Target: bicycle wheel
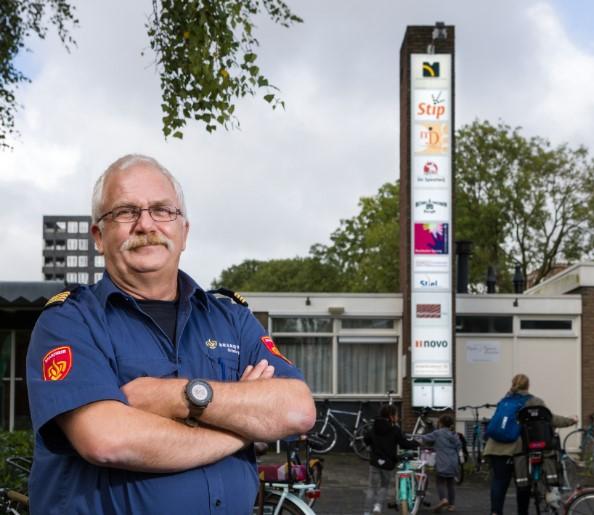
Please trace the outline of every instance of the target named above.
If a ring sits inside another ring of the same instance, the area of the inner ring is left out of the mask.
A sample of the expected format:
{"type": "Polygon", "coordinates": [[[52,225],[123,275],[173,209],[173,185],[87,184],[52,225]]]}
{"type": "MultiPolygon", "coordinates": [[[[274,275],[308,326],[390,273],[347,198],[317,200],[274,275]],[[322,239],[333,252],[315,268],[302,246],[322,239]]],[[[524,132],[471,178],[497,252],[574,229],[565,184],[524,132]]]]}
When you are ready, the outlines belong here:
{"type": "Polygon", "coordinates": [[[351,444],[356,455],[365,460],[369,460],[370,452],[369,446],[365,443],[364,439],[366,434],[371,430],[373,426],[373,422],[364,422],[356,430],[351,444]]]}
{"type": "Polygon", "coordinates": [[[315,452],[321,454],[329,452],[336,444],[337,438],[338,437],[336,428],[332,423],[328,422],[326,423],[325,419],[318,419],[312,429],[308,434],[308,438],[311,449],[315,452]]]}
{"type": "MultiPolygon", "coordinates": [[[[287,497],[283,500],[280,510],[276,512],[278,506],[281,499],[282,493],[276,491],[270,490],[265,492],[262,515],[272,515],[276,513],[279,515],[309,515],[315,513],[310,509],[301,501],[292,499],[293,496],[287,497]],[[303,503],[303,506],[299,506],[298,502],[303,503]]],[[[253,510],[253,515],[259,515],[257,503],[253,510]]]]}
{"type": "Polygon", "coordinates": [[[585,442],[586,432],[584,429],[577,429],[572,431],[566,435],[563,441],[563,448],[565,452],[576,457],[579,462],[583,462],[582,449],[582,443],[585,442]]]}
{"type": "Polygon", "coordinates": [[[594,488],[588,488],[579,493],[574,497],[569,500],[565,507],[565,511],[566,515],[591,515],[594,511],[594,488]]]}

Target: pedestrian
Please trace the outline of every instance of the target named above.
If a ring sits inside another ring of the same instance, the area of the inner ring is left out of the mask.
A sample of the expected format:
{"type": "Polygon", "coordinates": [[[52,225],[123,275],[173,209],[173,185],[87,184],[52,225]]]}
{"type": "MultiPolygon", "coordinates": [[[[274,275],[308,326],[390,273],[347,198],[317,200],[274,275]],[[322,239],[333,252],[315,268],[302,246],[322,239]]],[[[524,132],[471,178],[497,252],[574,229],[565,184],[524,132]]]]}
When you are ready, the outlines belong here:
{"type": "Polygon", "coordinates": [[[385,503],[390,482],[398,461],[398,448],[411,449],[416,449],[419,445],[414,441],[406,439],[398,423],[397,409],[395,405],[387,404],[381,407],[379,414],[375,419],[371,430],[365,437],[365,442],[370,448],[370,458],[368,486],[366,493],[364,515],[381,513],[385,503]]]}
{"type": "Polygon", "coordinates": [[[453,416],[446,414],[442,414],[438,420],[438,429],[426,435],[421,435],[417,437],[418,441],[423,445],[431,445],[435,451],[435,459],[436,482],[438,497],[438,502],[433,508],[433,512],[438,512],[445,508],[449,511],[455,511],[455,479],[459,471],[459,452],[462,446],[460,439],[455,431],[453,416]]]}
{"type": "MultiPolygon", "coordinates": [[[[514,474],[514,456],[521,454],[523,449],[519,425],[516,418],[518,412],[522,407],[539,406],[546,406],[543,400],[529,393],[530,382],[527,375],[519,373],[512,378],[511,388],[499,403],[488,427],[487,434],[488,439],[485,446],[484,455],[490,462],[491,472],[491,486],[490,491],[492,515],[503,515],[504,502],[509,484],[514,474]],[[513,438],[507,438],[493,426],[504,427],[507,432],[514,428],[513,438]],[[504,407],[515,405],[516,414],[504,413],[504,407]],[[495,424],[500,419],[505,422],[495,424]]],[[[528,486],[520,486],[516,484],[517,515],[528,515],[530,496],[530,490],[528,486]]],[[[551,424],[555,427],[567,427],[577,423],[577,416],[570,418],[557,415],[553,415],[551,424]]]]}
{"type": "Polygon", "coordinates": [[[259,486],[252,441],[277,439],[309,430],[315,421],[315,404],[300,371],[282,355],[261,325],[245,306],[206,292],[178,267],[190,226],[181,187],[171,173],[150,156],[127,155],[111,164],[95,184],[92,202],[92,232],[98,251],[105,256],[105,274],[98,283],[66,291],[50,299],[35,325],[27,355],[27,383],[35,440],[34,463],[29,484],[31,514],[152,514],[251,515],[259,486]]]}

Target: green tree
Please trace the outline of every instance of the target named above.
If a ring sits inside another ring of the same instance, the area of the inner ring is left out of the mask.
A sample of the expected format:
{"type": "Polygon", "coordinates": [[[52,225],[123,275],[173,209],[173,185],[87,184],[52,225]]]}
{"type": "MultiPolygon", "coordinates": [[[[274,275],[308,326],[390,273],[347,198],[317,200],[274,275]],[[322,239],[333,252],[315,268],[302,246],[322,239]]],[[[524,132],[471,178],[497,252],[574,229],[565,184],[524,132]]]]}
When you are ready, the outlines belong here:
{"type": "Polygon", "coordinates": [[[331,265],[341,272],[341,288],[336,291],[359,292],[395,292],[399,290],[399,265],[400,261],[399,250],[400,227],[399,220],[399,183],[385,183],[374,197],[361,197],[359,202],[360,212],[354,217],[341,221],[339,228],[332,233],[330,245],[317,244],[312,246],[310,254],[324,263],[331,265]]]}
{"type": "MultiPolygon", "coordinates": [[[[263,99],[275,108],[285,105],[278,95],[278,91],[259,70],[256,51],[259,43],[255,35],[255,19],[263,13],[274,22],[286,27],[301,21],[282,0],[153,0],[152,14],[146,24],[151,48],[155,54],[162,88],[163,134],[181,138],[188,119],[198,121],[210,132],[221,126],[228,128],[238,127],[239,122],[234,113],[237,99],[263,91],[263,99]]],[[[0,148],[7,147],[6,137],[15,132],[14,116],[18,106],[15,93],[18,84],[29,80],[13,66],[17,54],[25,48],[25,41],[32,33],[44,39],[48,26],[55,26],[66,47],[74,42],[68,31],[69,25],[77,25],[71,0],[1,0],[0,5],[0,112],[0,148]]]]}
{"type": "Polygon", "coordinates": [[[60,38],[67,48],[74,42],[69,33],[69,27],[78,23],[74,15],[74,11],[67,0],[46,0],[42,2],[38,0],[1,0],[0,6],[0,149],[5,149],[10,147],[6,140],[10,135],[17,133],[15,126],[15,114],[19,106],[16,96],[16,91],[21,83],[28,82],[28,78],[14,66],[14,61],[19,52],[27,51],[26,40],[34,35],[42,39],[46,36],[49,27],[54,26],[60,38]]]}
{"type": "Polygon", "coordinates": [[[320,292],[329,291],[340,291],[340,279],[338,271],[330,265],[324,264],[312,257],[297,257],[290,259],[278,259],[265,261],[247,260],[238,265],[234,265],[223,271],[219,279],[213,281],[212,288],[226,287],[238,291],[262,291],[271,292],[294,291],[320,292]]]}
{"type": "Polygon", "coordinates": [[[512,128],[500,122],[496,127],[485,121],[475,121],[456,132],[456,238],[473,240],[475,253],[471,259],[471,283],[483,283],[488,265],[493,265],[497,268],[500,291],[512,291],[511,274],[515,263],[519,264],[525,277],[529,277],[534,285],[550,274],[554,264],[563,261],[571,262],[587,258],[594,248],[594,233],[592,209],[592,186],[594,182],[594,165],[585,148],[570,149],[566,144],[554,147],[545,139],[538,137],[527,138],[521,135],[520,128],[512,128]]]}

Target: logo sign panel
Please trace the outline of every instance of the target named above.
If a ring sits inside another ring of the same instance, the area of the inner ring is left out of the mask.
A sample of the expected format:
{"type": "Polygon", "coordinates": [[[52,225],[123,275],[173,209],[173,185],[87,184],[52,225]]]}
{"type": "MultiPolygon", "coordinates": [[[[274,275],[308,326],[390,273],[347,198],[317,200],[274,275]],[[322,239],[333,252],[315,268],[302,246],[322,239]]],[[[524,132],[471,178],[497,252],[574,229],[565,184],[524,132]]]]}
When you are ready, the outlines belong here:
{"type": "Polygon", "coordinates": [[[435,190],[420,190],[415,193],[413,205],[414,221],[434,221],[447,220],[449,216],[450,199],[447,190],[435,190]]]}
{"type": "Polygon", "coordinates": [[[442,327],[418,327],[412,332],[413,336],[412,345],[414,350],[412,359],[413,373],[414,377],[446,377],[451,375],[451,329],[446,326],[442,327]],[[438,375],[425,375],[429,373],[438,375]]]}
{"type": "Polygon", "coordinates": [[[413,182],[416,187],[448,187],[450,183],[450,162],[448,158],[440,156],[417,156],[413,158],[413,182]]]}
{"type": "Polygon", "coordinates": [[[413,263],[415,272],[449,272],[449,256],[431,255],[420,255],[414,257],[413,263]]]}
{"type": "Polygon", "coordinates": [[[424,88],[449,89],[451,80],[451,54],[411,54],[411,80],[413,89],[424,88]]]}
{"type": "Polygon", "coordinates": [[[433,292],[429,293],[421,292],[412,292],[412,315],[414,324],[419,327],[423,326],[436,327],[434,326],[449,327],[451,322],[450,312],[451,310],[451,295],[447,292],[433,292]]]}
{"type": "Polygon", "coordinates": [[[422,272],[414,272],[414,278],[413,289],[423,291],[434,290],[446,290],[450,289],[450,273],[422,272]]]}
{"type": "Polygon", "coordinates": [[[414,91],[413,98],[413,116],[416,121],[448,121],[450,108],[449,101],[449,93],[445,90],[423,90],[419,89],[414,91]]]}
{"type": "Polygon", "coordinates": [[[432,222],[424,223],[414,222],[414,254],[448,254],[449,250],[449,227],[449,223],[442,223],[432,222]]]}
{"type": "Polygon", "coordinates": [[[413,151],[415,155],[422,155],[426,156],[441,155],[448,153],[450,148],[449,145],[450,141],[449,132],[449,122],[429,121],[414,124],[412,141],[413,145],[413,151]]]}

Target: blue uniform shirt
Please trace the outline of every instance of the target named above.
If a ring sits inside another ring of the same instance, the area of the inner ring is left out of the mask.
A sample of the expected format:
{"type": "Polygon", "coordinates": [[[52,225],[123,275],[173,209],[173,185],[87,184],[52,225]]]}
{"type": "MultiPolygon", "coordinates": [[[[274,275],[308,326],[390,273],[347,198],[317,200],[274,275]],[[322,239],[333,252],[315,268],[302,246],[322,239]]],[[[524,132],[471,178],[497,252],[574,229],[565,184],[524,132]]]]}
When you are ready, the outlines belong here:
{"type": "Polygon", "coordinates": [[[31,514],[94,514],[199,514],[236,515],[251,514],[258,484],[253,448],[248,448],[213,464],[177,473],[146,473],[93,466],[80,457],[53,420],[56,416],[95,401],[108,400],[127,402],[119,387],[140,376],[201,378],[222,381],[237,381],[247,366],[265,358],[275,367],[275,376],[303,379],[300,371],[277,354],[264,329],[246,308],[206,293],[187,275],[179,271],[179,306],[175,346],[133,298],[116,287],[107,274],[95,286],[80,286],[63,303],[46,309],[39,318],[33,332],[27,356],[27,382],[35,439],[35,458],[30,480],[31,514]]]}

